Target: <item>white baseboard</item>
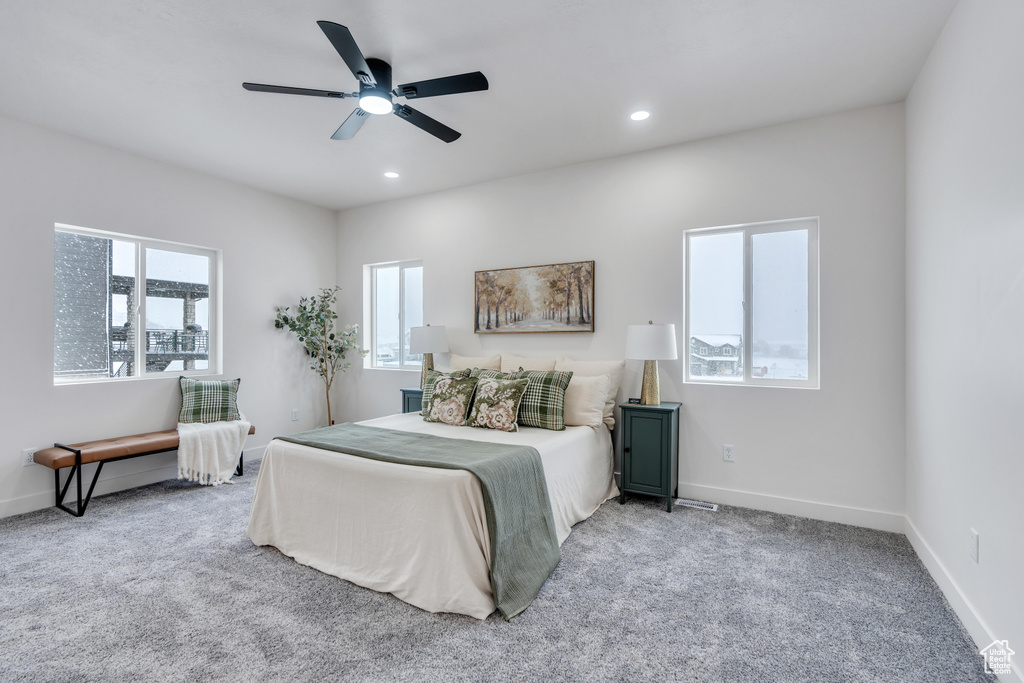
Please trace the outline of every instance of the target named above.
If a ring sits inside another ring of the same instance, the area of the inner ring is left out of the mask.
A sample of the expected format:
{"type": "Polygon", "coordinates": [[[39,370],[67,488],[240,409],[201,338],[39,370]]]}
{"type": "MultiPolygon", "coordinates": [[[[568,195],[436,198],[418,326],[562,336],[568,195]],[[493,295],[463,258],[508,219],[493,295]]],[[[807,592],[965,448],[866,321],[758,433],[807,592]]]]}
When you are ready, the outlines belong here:
{"type": "Polygon", "coordinates": [[[905,533],[905,518],[902,514],[837,505],[716,487],[680,483],[678,491],[680,497],[740,507],[744,507],[780,513],[898,533],[905,533]]]}
{"type": "MultiPolygon", "coordinates": [[[[164,465],[154,468],[116,476],[103,476],[97,481],[93,497],[155,483],[177,477],[177,469],[175,465],[164,465]]],[[[48,508],[54,507],[54,492],[51,487],[46,490],[11,499],[0,501],[0,518],[11,516],[48,508]]],[[[265,450],[265,445],[243,450],[243,463],[261,458],[265,450]]],[[[91,465],[86,465],[83,478],[83,488],[86,489],[91,481],[93,471],[91,465]]],[[[68,496],[73,499],[76,493],[69,489],[68,496]]],[[[64,469],[61,480],[70,470],[64,469]]],[[[52,481],[52,475],[48,475],[47,482],[52,481]]]]}
{"type": "MultiPolygon", "coordinates": [[[[917,554],[974,641],[979,650],[986,647],[997,639],[972,604],[946,569],[944,565],[921,535],[911,519],[905,516],[905,534],[917,554]]],[[[1024,675],[1017,660],[1011,658],[1012,674],[999,676],[999,680],[1017,683],[1024,683],[1024,675]]]]}

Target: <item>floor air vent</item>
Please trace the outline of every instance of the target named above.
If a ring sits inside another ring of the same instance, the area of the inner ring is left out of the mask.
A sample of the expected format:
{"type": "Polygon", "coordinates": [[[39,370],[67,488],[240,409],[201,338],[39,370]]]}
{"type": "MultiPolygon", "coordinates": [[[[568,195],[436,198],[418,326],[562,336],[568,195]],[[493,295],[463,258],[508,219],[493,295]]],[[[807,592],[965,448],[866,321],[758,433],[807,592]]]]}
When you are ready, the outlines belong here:
{"type": "Polygon", "coordinates": [[[697,509],[712,511],[717,511],[718,505],[716,504],[685,499],[676,499],[676,505],[679,505],[697,509]]]}

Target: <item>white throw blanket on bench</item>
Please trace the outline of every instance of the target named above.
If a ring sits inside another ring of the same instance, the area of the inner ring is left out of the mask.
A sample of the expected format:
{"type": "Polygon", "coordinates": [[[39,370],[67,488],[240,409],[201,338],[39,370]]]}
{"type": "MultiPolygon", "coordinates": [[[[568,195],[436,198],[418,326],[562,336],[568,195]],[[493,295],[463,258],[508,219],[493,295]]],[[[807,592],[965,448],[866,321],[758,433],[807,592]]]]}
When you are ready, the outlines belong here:
{"type": "Polygon", "coordinates": [[[251,424],[244,417],[240,420],[209,423],[179,423],[177,428],[179,435],[178,460],[178,477],[206,485],[217,485],[225,482],[229,483],[234,472],[251,424]]]}

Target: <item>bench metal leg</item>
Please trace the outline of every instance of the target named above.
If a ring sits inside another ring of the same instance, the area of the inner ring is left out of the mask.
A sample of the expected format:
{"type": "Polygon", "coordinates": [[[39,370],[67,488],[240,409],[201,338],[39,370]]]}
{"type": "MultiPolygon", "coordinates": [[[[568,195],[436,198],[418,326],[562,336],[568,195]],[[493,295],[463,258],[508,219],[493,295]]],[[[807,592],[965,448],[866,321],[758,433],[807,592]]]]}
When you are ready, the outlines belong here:
{"type": "Polygon", "coordinates": [[[59,470],[55,470],[55,507],[65,511],[77,517],[83,516],[94,490],[104,463],[103,461],[99,461],[90,486],[84,498],[82,494],[82,474],[81,451],[61,444],[55,444],[55,446],[75,453],[75,464],[70,471],[63,487],[61,487],[59,470]],[[77,496],[76,509],[72,509],[63,504],[73,477],[76,481],[76,490],[77,496]]]}
{"type": "Polygon", "coordinates": [[[244,452],[240,454],[239,460],[235,472],[235,476],[243,476],[244,470],[243,466],[243,462],[244,452]]]}

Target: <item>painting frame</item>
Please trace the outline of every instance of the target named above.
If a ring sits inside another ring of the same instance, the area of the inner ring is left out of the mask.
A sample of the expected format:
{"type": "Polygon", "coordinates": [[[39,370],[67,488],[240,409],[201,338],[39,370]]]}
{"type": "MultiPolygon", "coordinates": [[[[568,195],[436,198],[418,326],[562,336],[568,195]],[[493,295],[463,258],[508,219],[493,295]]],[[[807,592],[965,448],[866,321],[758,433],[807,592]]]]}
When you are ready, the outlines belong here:
{"type": "Polygon", "coordinates": [[[478,270],[474,272],[474,334],[586,333],[594,333],[595,287],[595,261],[590,260],[531,266],[478,270]]]}

